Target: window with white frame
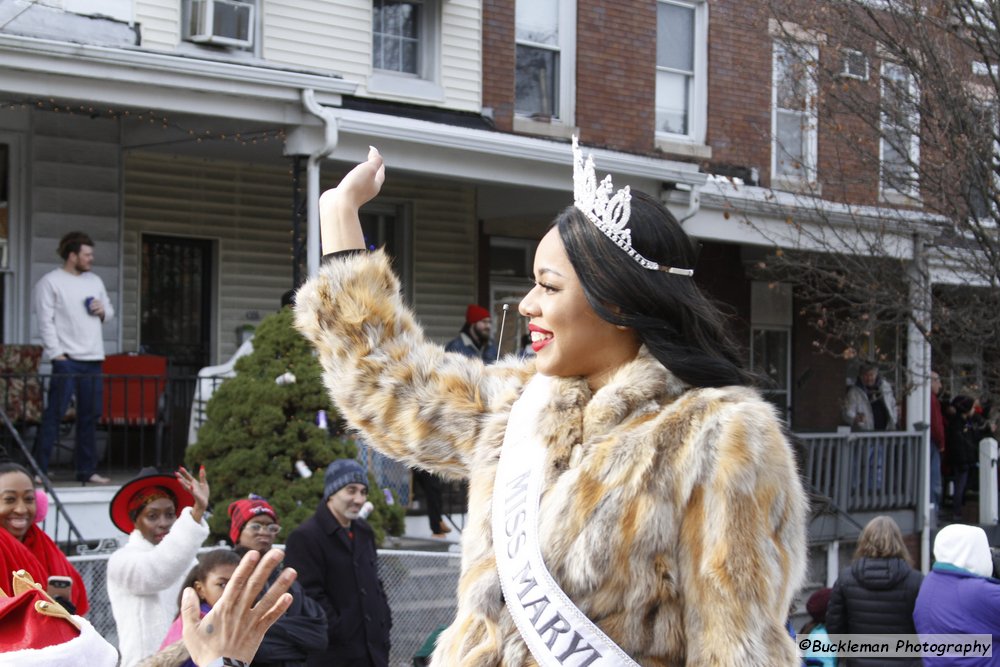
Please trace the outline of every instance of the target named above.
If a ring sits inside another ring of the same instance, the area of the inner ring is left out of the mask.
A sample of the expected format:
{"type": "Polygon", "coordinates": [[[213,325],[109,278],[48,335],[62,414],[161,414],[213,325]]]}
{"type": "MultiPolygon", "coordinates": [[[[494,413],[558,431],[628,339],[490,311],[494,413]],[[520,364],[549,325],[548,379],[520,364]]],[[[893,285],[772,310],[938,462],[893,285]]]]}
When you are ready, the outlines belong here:
{"type": "Polygon", "coordinates": [[[575,2],[568,0],[517,0],[515,12],[516,64],[515,95],[515,111],[519,116],[543,120],[558,120],[572,125],[574,67],[575,57],[575,2]]]}
{"type": "Polygon", "coordinates": [[[434,41],[437,24],[435,18],[436,0],[372,0],[372,63],[373,69],[430,80],[434,59],[434,41]]]}
{"type": "Polygon", "coordinates": [[[915,77],[907,68],[896,63],[884,61],[881,70],[880,139],[880,188],[883,195],[902,195],[906,197],[916,197],[919,189],[918,176],[919,154],[919,93],[915,77]]]}
{"type": "Polygon", "coordinates": [[[788,419],[791,402],[790,380],[791,358],[791,327],[772,327],[762,328],[754,327],[752,331],[751,346],[751,367],[762,381],[761,390],[765,398],[777,408],[784,419],[788,419]]]}
{"type": "Polygon", "coordinates": [[[704,141],[705,134],[707,51],[707,2],[700,0],[661,0],[657,5],[657,40],[655,120],[657,133],[668,137],[704,141]]]}
{"type": "Polygon", "coordinates": [[[773,55],[772,110],[772,178],[779,183],[812,183],[816,180],[817,157],[817,131],[816,112],[818,45],[776,40],[773,55]]]}
{"type": "Polygon", "coordinates": [[[965,177],[969,214],[973,220],[980,224],[993,224],[998,212],[996,202],[997,194],[1000,190],[1000,140],[1000,117],[995,106],[984,99],[970,107],[971,117],[969,121],[974,133],[971,137],[971,150],[967,152],[968,163],[965,169],[965,177]]]}

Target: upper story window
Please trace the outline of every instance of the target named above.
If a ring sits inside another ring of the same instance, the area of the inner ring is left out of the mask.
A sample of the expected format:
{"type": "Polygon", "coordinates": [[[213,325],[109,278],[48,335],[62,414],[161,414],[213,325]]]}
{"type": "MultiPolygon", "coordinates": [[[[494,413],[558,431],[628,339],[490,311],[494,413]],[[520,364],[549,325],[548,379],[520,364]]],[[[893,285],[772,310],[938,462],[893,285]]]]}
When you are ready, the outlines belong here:
{"type": "Polygon", "coordinates": [[[426,30],[423,26],[424,2],[418,1],[399,2],[390,0],[373,0],[373,68],[419,76],[421,71],[421,40],[426,39],[424,34],[426,30]]]}
{"type": "Polygon", "coordinates": [[[372,0],[372,73],[368,81],[368,92],[427,102],[443,102],[445,95],[439,79],[441,0],[372,0]]]}
{"type": "Polygon", "coordinates": [[[779,187],[783,185],[800,186],[814,183],[816,178],[817,160],[817,131],[816,112],[818,45],[787,41],[775,41],[773,56],[772,107],[772,178],[779,187]]]}
{"type": "Polygon", "coordinates": [[[668,138],[704,142],[707,88],[707,2],[699,0],[664,0],[657,3],[657,24],[656,99],[655,112],[656,132],[668,138]]]}
{"type": "Polygon", "coordinates": [[[1000,191],[1000,141],[1000,119],[995,105],[990,103],[988,99],[983,99],[971,107],[970,125],[973,129],[970,138],[970,150],[966,152],[967,160],[964,170],[964,177],[969,215],[976,224],[992,224],[997,218],[997,195],[1000,191]]]}
{"type": "Polygon", "coordinates": [[[575,51],[575,3],[570,0],[517,0],[515,15],[516,59],[515,111],[519,116],[548,121],[560,121],[568,125],[572,125],[575,51]]]}
{"type": "Polygon", "coordinates": [[[919,164],[919,92],[915,77],[905,66],[884,60],[881,71],[880,138],[880,191],[884,197],[900,196],[907,200],[917,197],[919,190],[918,170],[919,164]]]}

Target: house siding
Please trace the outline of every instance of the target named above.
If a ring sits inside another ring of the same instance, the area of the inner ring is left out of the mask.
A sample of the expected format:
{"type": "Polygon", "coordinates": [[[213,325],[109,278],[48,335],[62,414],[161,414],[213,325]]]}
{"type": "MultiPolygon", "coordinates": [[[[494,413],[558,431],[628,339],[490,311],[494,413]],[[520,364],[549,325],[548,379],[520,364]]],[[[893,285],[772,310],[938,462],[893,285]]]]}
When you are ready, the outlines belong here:
{"type": "MultiPolygon", "coordinates": [[[[120,313],[119,268],[120,247],[118,230],[120,217],[119,190],[121,163],[118,141],[119,131],[117,121],[67,113],[39,112],[32,116],[33,133],[29,151],[30,193],[28,227],[30,235],[28,291],[46,273],[63,264],[57,253],[59,240],[66,232],[78,230],[89,234],[95,243],[94,273],[102,278],[112,302],[120,313]]],[[[112,353],[119,349],[120,320],[114,320],[104,327],[105,352],[112,353]]],[[[32,343],[41,344],[36,315],[32,312],[30,319],[30,338],[32,343]]]]}
{"type": "Polygon", "coordinates": [[[482,35],[482,17],[480,0],[445,0],[443,4],[441,26],[441,82],[446,94],[446,107],[474,111],[480,111],[482,92],[482,55],[481,51],[482,35]]]}
{"type": "Polygon", "coordinates": [[[144,48],[159,50],[171,50],[175,49],[180,40],[182,13],[181,3],[177,0],[135,0],[135,19],[139,26],[142,44],[144,48]]]}
{"type": "Polygon", "coordinates": [[[238,345],[237,328],[246,324],[256,325],[259,319],[278,309],[282,293],[293,286],[290,239],[292,183],[288,167],[202,159],[137,152],[125,156],[123,259],[123,350],[132,351],[139,348],[142,309],[146,306],[140,302],[142,234],[149,234],[206,239],[214,243],[214,292],[211,296],[213,317],[211,363],[219,363],[231,357],[238,345]]]}
{"type": "MultiPolygon", "coordinates": [[[[365,97],[393,98],[391,94],[375,94],[367,91],[368,80],[372,73],[372,23],[371,2],[361,0],[288,0],[280,3],[265,2],[263,9],[263,57],[271,62],[297,68],[334,73],[361,84],[357,95],[365,97]]],[[[439,59],[436,81],[444,91],[444,100],[438,104],[455,110],[480,111],[482,89],[481,8],[479,0],[441,0],[438,31],[439,59]]]]}
{"type": "Polygon", "coordinates": [[[286,0],[282,2],[263,2],[263,57],[270,62],[312,70],[335,72],[352,81],[365,81],[371,72],[371,3],[358,0],[286,0]]]}

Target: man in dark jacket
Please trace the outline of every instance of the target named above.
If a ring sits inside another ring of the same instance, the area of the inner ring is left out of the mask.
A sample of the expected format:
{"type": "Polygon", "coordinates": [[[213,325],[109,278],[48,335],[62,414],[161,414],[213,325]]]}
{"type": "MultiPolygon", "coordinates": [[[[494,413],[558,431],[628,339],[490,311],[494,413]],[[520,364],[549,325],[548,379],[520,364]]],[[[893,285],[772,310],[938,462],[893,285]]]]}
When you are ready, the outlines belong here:
{"type": "Polygon", "coordinates": [[[447,352],[457,352],[469,357],[482,359],[487,364],[494,363],[497,359],[497,348],[491,342],[491,322],[490,311],[476,304],[471,304],[467,307],[465,323],[457,336],[448,343],[445,348],[447,352]]]}
{"type": "Polygon", "coordinates": [[[307,665],[329,667],[387,667],[389,657],[391,618],[387,598],[377,572],[377,557],[373,530],[359,515],[368,495],[367,475],[361,465],[352,459],[341,459],[330,464],[325,472],[323,500],[314,514],[289,535],[286,546],[286,564],[296,569],[305,592],[322,606],[327,615],[329,644],[326,651],[310,655],[307,665]]]}

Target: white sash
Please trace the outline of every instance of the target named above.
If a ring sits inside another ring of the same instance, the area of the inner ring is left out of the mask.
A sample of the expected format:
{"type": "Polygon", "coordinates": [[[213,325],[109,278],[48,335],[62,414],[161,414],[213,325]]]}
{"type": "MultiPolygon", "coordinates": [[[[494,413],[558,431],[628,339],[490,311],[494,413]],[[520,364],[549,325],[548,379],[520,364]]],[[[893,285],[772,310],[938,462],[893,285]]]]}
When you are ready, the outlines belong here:
{"type": "Polygon", "coordinates": [[[494,547],[500,581],[507,607],[531,653],[541,667],[638,667],[636,663],[576,607],[554,580],[543,562],[538,539],[538,515],[546,454],[544,445],[537,434],[540,413],[550,400],[551,377],[536,374],[512,407],[498,466],[493,496],[492,518],[494,547]]]}

